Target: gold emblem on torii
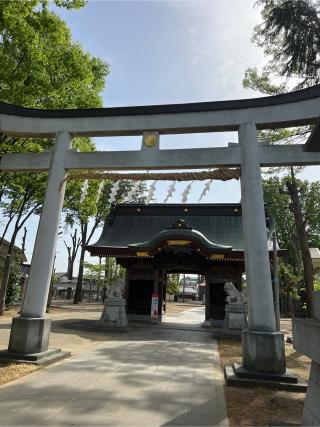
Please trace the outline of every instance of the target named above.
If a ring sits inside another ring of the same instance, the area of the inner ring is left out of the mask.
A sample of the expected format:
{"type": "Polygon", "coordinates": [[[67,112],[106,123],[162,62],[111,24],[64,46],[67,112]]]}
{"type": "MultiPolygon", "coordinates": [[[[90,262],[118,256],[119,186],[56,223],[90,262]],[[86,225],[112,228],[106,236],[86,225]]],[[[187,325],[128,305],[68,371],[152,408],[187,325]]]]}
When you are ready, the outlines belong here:
{"type": "Polygon", "coordinates": [[[148,147],[153,147],[157,144],[159,137],[159,135],[155,133],[151,134],[144,134],[143,137],[143,144],[148,147]]]}

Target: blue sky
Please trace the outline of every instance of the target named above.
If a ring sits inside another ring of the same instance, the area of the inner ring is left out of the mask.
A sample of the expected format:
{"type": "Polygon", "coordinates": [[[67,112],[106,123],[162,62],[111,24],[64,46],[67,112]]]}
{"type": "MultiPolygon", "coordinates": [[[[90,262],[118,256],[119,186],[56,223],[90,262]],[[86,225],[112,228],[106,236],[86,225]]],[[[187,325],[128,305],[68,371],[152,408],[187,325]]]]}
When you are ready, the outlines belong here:
{"type": "MultiPolygon", "coordinates": [[[[74,39],[80,42],[84,49],[108,62],[111,69],[103,95],[105,106],[141,105],[171,103],[195,102],[256,96],[253,92],[242,88],[242,80],[246,67],[253,65],[261,65],[263,61],[262,53],[250,41],[253,27],[259,20],[259,11],[253,8],[248,0],[198,1],[106,1],[89,1],[85,8],[77,11],[66,11],[59,8],[58,12],[71,29],[74,39]]],[[[161,148],[173,148],[226,145],[230,141],[236,141],[238,135],[222,133],[217,135],[212,134],[169,136],[161,136],[161,148]]],[[[232,182],[224,184],[217,182],[208,196],[204,201],[228,202],[239,201],[239,184],[232,182]]],[[[97,149],[138,149],[141,143],[139,137],[123,138],[96,138],[97,149]]],[[[203,185],[195,182],[189,201],[193,202],[197,201],[203,185]]],[[[169,183],[157,185],[157,201],[163,201],[169,183]]],[[[178,203],[185,184],[178,184],[178,190],[170,201],[178,203]]]]}
{"type": "Polygon", "coordinates": [[[71,28],[74,39],[79,41],[86,50],[109,63],[112,71],[108,79],[104,96],[105,106],[111,106],[204,101],[215,99],[224,99],[249,95],[242,87],[241,82],[245,68],[251,65],[259,65],[263,59],[261,52],[252,46],[250,39],[253,27],[259,18],[259,13],[248,0],[194,1],[101,1],[89,1],[86,7],[77,11],[67,11],[60,8],[58,12],[71,28]]]}
{"type": "MultiPolygon", "coordinates": [[[[254,47],[250,41],[253,29],[260,19],[259,9],[253,7],[255,1],[246,0],[176,1],[119,1],[89,0],[88,5],[83,9],[72,11],[56,9],[59,14],[67,23],[75,40],[81,44],[84,50],[105,60],[110,65],[111,73],[107,79],[103,97],[105,107],[120,106],[177,103],[246,98],[261,95],[242,88],[242,81],[246,68],[253,66],[261,67],[265,60],[260,49],[254,47]]],[[[161,148],[199,147],[225,145],[230,141],[237,142],[236,133],[220,133],[218,134],[186,135],[161,137],[161,148]]],[[[238,202],[240,198],[239,183],[231,182],[224,183],[217,181],[202,202],[238,202]]],[[[139,137],[101,138],[95,140],[98,150],[117,150],[139,149],[141,142],[139,137]]],[[[66,271],[66,251],[60,238],[57,245],[56,271],[66,271]]],[[[37,223],[37,219],[32,219],[28,227],[27,246],[27,256],[30,263],[37,223]]],[[[195,182],[188,202],[196,202],[204,185],[195,182]]],[[[157,201],[162,202],[170,183],[161,183],[157,189],[157,201]]],[[[304,177],[314,180],[319,178],[319,169],[309,168],[304,173],[304,177]]],[[[179,202],[186,183],[177,185],[177,191],[170,202],[179,202]]],[[[20,237],[16,242],[20,245],[20,237]]]]}

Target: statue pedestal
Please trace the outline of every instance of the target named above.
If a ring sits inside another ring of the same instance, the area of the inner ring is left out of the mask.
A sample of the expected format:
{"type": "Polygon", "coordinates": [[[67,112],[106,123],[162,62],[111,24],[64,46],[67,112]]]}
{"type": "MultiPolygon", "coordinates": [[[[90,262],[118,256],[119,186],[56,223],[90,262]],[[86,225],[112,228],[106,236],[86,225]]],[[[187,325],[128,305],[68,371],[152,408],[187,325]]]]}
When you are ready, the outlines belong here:
{"type": "Polygon", "coordinates": [[[128,325],[127,317],[125,307],[126,302],[123,298],[119,297],[114,297],[110,298],[106,298],[104,308],[100,319],[100,323],[108,328],[121,329],[126,329],[128,325]]]}
{"type": "Polygon", "coordinates": [[[223,333],[231,335],[237,335],[241,336],[242,329],[247,329],[248,325],[247,320],[247,310],[244,304],[235,303],[231,303],[225,306],[225,317],[223,325],[223,333]]]}

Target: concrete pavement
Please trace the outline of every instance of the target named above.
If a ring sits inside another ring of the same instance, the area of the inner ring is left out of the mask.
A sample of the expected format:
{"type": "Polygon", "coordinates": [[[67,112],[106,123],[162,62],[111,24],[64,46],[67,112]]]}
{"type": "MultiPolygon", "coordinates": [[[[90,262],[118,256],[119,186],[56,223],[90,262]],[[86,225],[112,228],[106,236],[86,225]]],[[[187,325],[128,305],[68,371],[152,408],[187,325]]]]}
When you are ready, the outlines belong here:
{"type": "MultiPolygon", "coordinates": [[[[54,426],[165,426],[174,425],[201,426],[228,425],[223,389],[223,376],[220,368],[217,345],[209,333],[195,330],[165,329],[157,328],[142,328],[132,329],[128,334],[108,334],[107,339],[96,346],[69,359],[20,379],[0,389],[0,425],[15,426],[54,426]]],[[[196,310],[192,308],[190,316],[196,315],[196,310]]]]}
{"type": "Polygon", "coordinates": [[[203,323],[205,320],[205,305],[200,305],[191,307],[174,316],[167,315],[163,321],[164,324],[175,324],[184,325],[188,327],[195,328],[201,328],[203,323]]]}

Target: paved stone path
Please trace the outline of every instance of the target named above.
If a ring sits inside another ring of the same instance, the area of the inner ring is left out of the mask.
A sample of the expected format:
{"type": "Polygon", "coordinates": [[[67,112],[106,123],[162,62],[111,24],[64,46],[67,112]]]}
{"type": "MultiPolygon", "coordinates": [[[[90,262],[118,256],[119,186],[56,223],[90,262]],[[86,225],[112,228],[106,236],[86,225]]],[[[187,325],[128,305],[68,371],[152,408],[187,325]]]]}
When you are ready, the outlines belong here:
{"type": "Polygon", "coordinates": [[[73,426],[168,426],[172,425],[205,426],[228,425],[223,389],[223,376],[219,364],[217,344],[208,332],[189,330],[161,329],[161,326],[152,328],[136,328],[125,334],[114,334],[95,348],[81,353],[74,357],[20,379],[0,389],[0,425],[15,426],[73,426]]]}
{"type": "Polygon", "coordinates": [[[205,319],[205,305],[200,305],[193,308],[187,309],[178,314],[174,316],[166,316],[164,320],[164,324],[172,323],[182,325],[184,325],[188,327],[197,328],[201,327],[205,319]]]}

